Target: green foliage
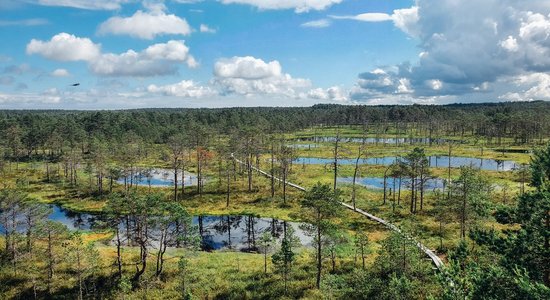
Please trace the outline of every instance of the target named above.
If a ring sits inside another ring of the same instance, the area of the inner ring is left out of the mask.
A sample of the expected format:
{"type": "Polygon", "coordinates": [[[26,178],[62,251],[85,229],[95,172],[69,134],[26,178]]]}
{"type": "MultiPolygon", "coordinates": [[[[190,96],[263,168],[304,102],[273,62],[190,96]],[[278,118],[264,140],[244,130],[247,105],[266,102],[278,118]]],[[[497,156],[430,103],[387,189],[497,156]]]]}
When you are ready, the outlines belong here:
{"type": "Polygon", "coordinates": [[[284,287],[285,293],[288,293],[288,286],[289,276],[291,271],[292,265],[295,259],[295,253],[293,249],[293,235],[292,231],[287,231],[286,235],[283,238],[280,249],[272,255],[272,261],[275,267],[276,272],[282,275],[284,283],[284,287]]]}
{"type": "Polygon", "coordinates": [[[545,148],[541,149],[535,151],[530,164],[531,172],[531,185],[535,187],[540,189],[547,185],[550,181],[550,142],[545,148]]]}
{"type": "Polygon", "coordinates": [[[488,294],[493,299],[501,299],[504,295],[511,299],[548,299],[550,280],[550,251],[549,247],[550,227],[550,190],[546,183],[546,179],[550,154],[550,148],[537,152],[531,166],[533,182],[537,190],[521,195],[516,208],[510,211],[498,212],[499,219],[507,221],[513,216],[514,221],[522,224],[519,230],[505,232],[506,236],[500,236],[493,230],[489,231],[477,230],[470,235],[477,244],[485,246],[500,255],[497,265],[481,266],[469,271],[478,275],[472,277],[474,295],[477,288],[482,293],[488,294]],[[493,285],[496,281],[499,285],[493,285]]]}
{"type": "Polygon", "coordinates": [[[491,186],[486,177],[482,175],[480,171],[471,167],[460,167],[460,177],[452,182],[450,188],[450,193],[451,197],[447,199],[445,205],[447,205],[451,216],[461,224],[461,237],[465,238],[468,230],[478,225],[480,220],[483,220],[489,217],[490,199],[492,190],[491,186]]]}

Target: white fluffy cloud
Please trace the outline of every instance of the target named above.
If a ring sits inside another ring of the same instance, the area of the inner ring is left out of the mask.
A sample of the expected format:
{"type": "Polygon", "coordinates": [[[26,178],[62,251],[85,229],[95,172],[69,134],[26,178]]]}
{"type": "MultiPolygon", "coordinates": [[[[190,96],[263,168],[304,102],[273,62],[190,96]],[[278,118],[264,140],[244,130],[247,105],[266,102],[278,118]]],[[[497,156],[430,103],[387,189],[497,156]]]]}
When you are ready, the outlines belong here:
{"type": "Polygon", "coordinates": [[[54,69],[56,70],[52,71],[51,75],[55,77],[66,77],[70,76],[70,73],[65,69],[54,69]]]}
{"type": "Polygon", "coordinates": [[[214,67],[214,82],[220,86],[225,94],[230,94],[232,93],[244,95],[265,94],[277,94],[292,97],[296,96],[298,90],[311,86],[311,82],[307,79],[297,78],[292,78],[291,75],[283,73],[280,63],[277,61],[266,62],[260,59],[249,56],[244,57],[234,57],[230,59],[223,59],[217,62],[214,67]]]}
{"type": "Polygon", "coordinates": [[[230,59],[224,59],[217,62],[214,67],[214,74],[219,77],[226,78],[239,78],[251,80],[256,79],[262,79],[270,77],[276,77],[281,76],[282,68],[278,61],[272,61],[267,63],[262,60],[249,56],[244,57],[234,57],[230,59]]]}
{"type": "Polygon", "coordinates": [[[31,2],[46,6],[56,6],[77,8],[81,9],[94,10],[116,10],[120,9],[122,4],[127,3],[132,1],[130,0],[31,0],[31,2]]]}
{"type": "Polygon", "coordinates": [[[503,92],[505,87],[511,85],[524,92],[506,92],[500,99],[548,99],[546,76],[540,75],[550,71],[550,2],[546,1],[527,0],[519,2],[511,0],[464,1],[444,0],[418,0],[415,7],[393,11],[391,18],[395,26],[417,40],[421,52],[418,62],[412,63],[405,62],[384,75],[380,75],[375,78],[363,78],[371,72],[360,74],[357,86],[352,94],[353,99],[369,99],[383,95],[396,95],[406,91],[418,98],[477,94],[487,100],[497,99],[503,92]],[[443,18],[441,12],[446,12],[443,18]]]}
{"type": "Polygon", "coordinates": [[[190,67],[195,67],[197,63],[189,53],[189,49],[184,43],[184,41],[178,41],[172,40],[166,43],[155,44],[140,52],[130,50],[121,54],[103,54],[95,60],[91,61],[89,66],[91,71],[95,74],[113,76],[131,76],[142,77],[164,75],[175,74],[178,69],[178,63],[185,63],[190,67]]]}
{"type": "Polygon", "coordinates": [[[394,10],[392,16],[392,20],[395,26],[400,29],[404,32],[412,36],[417,36],[419,31],[418,25],[419,15],[417,6],[412,6],[414,7],[394,10]]]}
{"type": "Polygon", "coordinates": [[[217,93],[209,87],[197,85],[194,81],[190,80],[184,80],[178,83],[160,86],[152,84],[147,87],[147,92],[152,93],[159,93],[168,96],[172,96],[188,98],[201,98],[211,96],[215,96],[217,93]]]}
{"type": "Polygon", "coordinates": [[[77,37],[66,33],[61,33],[56,35],[49,41],[45,42],[33,39],[27,46],[27,54],[39,54],[46,58],[61,61],[87,61],[89,68],[94,74],[112,76],[129,76],[142,77],[175,74],[181,64],[186,64],[189,68],[194,68],[198,66],[197,62],[189,52],[189,48],[185,45],[184,41],[176,40],[171,40],[166,43],[160,43],[152,45],[140,52],[131,49],[121,54],[107,53],[101,53],[99,44],[94,44],[90,39],[77,37]]]}
{"type": "Polygon", "coordinates": [[[344,102],[348,101],[348,97],[346,92],[339,87],[335,86],[327,89],[318,88],[310,90],[306,95],[308,98],[327,101],[336,102],[344,102]]]}
{"type": "Polygon", "coordinates": [[[512,80],[520,89],[522,91],[516,92],[509,92],[504,94],[499,98],[511,101],[521,101],[544,100],[550,100],[550,74],[542,73],[531,73],[533,74],[522,75],[517,77],[512,80]]]}
{"type": "Polygon", "coordinates": [[[298,13],[307,12],[311,10],[322,10],[327,8],[335,4],[342,2],[342,0],[221,0],[222,3],[227,4],[246,4],[254,6],[260,9],[268,10],[287,9],[294,9],[298,13]]]}
{"type": "Polygon", "coordinates": [[[101,50],[101,45],[93,43],[90,39],[77,37],[71,34],[65,33],[60,33],[52,37],[50,41],[43,41],[32,39],[26,48],[27,55],[38,54],[52,60],[63,61],[89,61],[99,57],[101,50]]]}
{"type": "Polygon", "coordinates": [[[125,18],[121,17],[112,17],[99,26],[98,33],[101,34],[127,35],[143,39],[154,39],[156,36],[169,34],[176,35],[189,35],[191,32],[191,28],[185,19],[183,19],[173,14],[166,14],[163,10],[163,8],[153,7],[149,7],[150,11],[146,12],[139,10],[133,15],[125,18]]]}

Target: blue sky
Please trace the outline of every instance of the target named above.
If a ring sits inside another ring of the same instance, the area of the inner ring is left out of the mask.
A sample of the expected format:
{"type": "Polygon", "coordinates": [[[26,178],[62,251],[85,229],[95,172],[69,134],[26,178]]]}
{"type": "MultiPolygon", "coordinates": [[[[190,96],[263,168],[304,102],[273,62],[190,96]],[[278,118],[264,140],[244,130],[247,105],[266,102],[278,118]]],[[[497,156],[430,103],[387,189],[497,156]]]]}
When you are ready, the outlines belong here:
{"type": "Polygon", "coordinates": [[[116,0],[1,0],[0,5],[0,35],[3,45],[0,49],[0,108],[109,109],[149,107],[301,106],[319,103],[364,104],[440,104],[465,102],[550,100],[550,3],[546,1],[487,0],[483,1],[427,0],[410,1],[352,0],[174,0],[159,1],[116,0]]]}

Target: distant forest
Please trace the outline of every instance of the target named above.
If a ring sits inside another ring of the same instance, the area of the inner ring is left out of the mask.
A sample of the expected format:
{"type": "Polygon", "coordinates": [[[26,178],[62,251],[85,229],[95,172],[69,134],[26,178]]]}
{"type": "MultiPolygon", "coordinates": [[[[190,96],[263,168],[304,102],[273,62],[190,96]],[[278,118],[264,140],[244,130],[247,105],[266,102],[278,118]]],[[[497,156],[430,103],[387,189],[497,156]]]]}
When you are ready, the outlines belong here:
{"type": "Polygon", "coordinates": [[[15,143],[29,154],[38,149],[51,148],[49,144],[77,145],[93,138],[115,142],[123,142],[133,137],[148,143],[166,143],[169,137],[181,133],[194,133],[207,131],[214,134],[225,134],[253,128],[257,131],[265,133],[278,133],[294,131],[315,126],[327,126],[362,125],[369,129],[369,134],[384,135],[391,128],[403,135],[426,136],[472,136],[484,139],[491,144],[499,145],[503,138],[511,139],[516,144],[541,143],[550,131],[550,102],[537,101],[533,102],[520,102],[438,105],[418,105],[404,106],[394,105],[372,106],[357,105],[351,106],[322,104],[309,107],[264,107],[242,108],[190,109],[185,108],[169,109],[145,109],[110,111],[19,110],[0,110],[0,136],[5,147],[10,148],[10,143],[15,143]]]}

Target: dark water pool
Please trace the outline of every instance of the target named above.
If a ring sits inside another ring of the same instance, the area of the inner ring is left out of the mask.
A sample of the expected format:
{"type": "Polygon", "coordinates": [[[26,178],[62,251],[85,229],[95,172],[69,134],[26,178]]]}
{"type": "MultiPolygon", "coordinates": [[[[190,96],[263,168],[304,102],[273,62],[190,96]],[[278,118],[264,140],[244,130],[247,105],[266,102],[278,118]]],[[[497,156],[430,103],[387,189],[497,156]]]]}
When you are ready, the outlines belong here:
{"type": "MultiPolygon", "coordinates": [[[[124,184],[125,180],[128,184],[131,182],[136,185],[142,186],[161,187],[170,187],[174,185],[174,171],[169,169],[154,168],[156,169],[144,170],[139,170],[136,174],[121,178],[116,181],[120,184],[124,184]]],[[[197,178],[195,174],[190,173],[186,172],[184,182],[185,186],[190,186],[197,185],[197,178]]],[[[182,183],[181,178],[181,172],[178,172],[178,186],[181,186],[182,183]]]]}
{"type": "MultiPolygon", "coordinates": [[[[263,218],[245,215],[206,216],[193,216],[192,224],[196,225],[202,240],[202,250],[218,250],[253,251],[257,249],[259,239],[264,232],[269,232],[277,239],[281,240],[285,229],[292,228],[296,236],[304,247],[311,244],[312,239],[306,235],[300,227],[300,223],[283,221],[270,218],[263,218]]],[[[49,219],[64,224],[69,230],[86,230],[95,229],[99,227],[103,219],[102,215],[98,215],[83,213],[79,213],[64,209],[57,205],[51,205],[52,211],[49,216],[49,219]]],[[[125,231],[125,224],[121,223],[120,227],[122,235],[125,231]]],[[[4,234],[4,228],[0,224],[0,232],[4,234]]],[[[154,241],[152,245],[154,248],[154,241]]]]}
{"type": "MultiPolygon", "coordinates": [[[[372,189],[378,189],[382,190],[384,187],[384,178],[374,177],[360,177],[356,179],[356,184],[372,189]]],[[[442,179],[436,178],[432,179],[426,180],[425,186],[425,190],[442,189],[444,184],[442,179]]],[[[344,184],[353,184],[353,177],[338,177],[337,181],[344,184]]],[[[405,178],[401,179],[402,189],[410,184],[410,180],[405,178]]],[[[393,188],[393,178],[388,177],[386,181],[387,181],[387,189],[393,188]]],[[[399,184],[399,180],[397,177],[396,182],[396,188],[399,184]]]]}
{"type": "MultiPolygon", "coordinates": [[[[457,168],[463,166],[470,166],[484,170],[497,171],[510,171],[520,166],[516,162],[507,160],[500,160],[465,157],[451,156],[450,158],[451,168],[457,168]]],[[[390,156],[386,157],[361,159],[360,164],[375,165],[389,165],[395,162],[399,158],[395,156],[390,156]]],[[[323,165],[332,164],[334,160],[327,158],[314,158],[300,157],[295,160],[295,164],[319,164],[323,165]]],[[[443,168],[448,167],[449,161],[449,156],[429,156],[428,159],[431,167],[441,167],[443,168]]],[[[355,165],[355,159],[340,159],[338,164],[345,165],[355,165]]]]}

